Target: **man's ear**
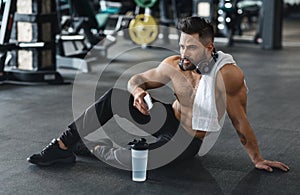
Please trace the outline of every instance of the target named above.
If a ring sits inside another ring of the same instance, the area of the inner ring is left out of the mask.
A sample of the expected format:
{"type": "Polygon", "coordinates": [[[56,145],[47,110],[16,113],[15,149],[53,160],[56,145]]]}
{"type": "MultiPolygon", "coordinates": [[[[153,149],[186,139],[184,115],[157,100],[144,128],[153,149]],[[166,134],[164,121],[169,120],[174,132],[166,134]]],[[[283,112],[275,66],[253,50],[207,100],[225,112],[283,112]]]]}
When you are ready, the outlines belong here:
{"type": "Polygon", "coordinates": [[[213,52],[214,46],[215,45],[211,42],[209,43],[208,43],[206,47],[207,47],[209,52],[213,52]]]}

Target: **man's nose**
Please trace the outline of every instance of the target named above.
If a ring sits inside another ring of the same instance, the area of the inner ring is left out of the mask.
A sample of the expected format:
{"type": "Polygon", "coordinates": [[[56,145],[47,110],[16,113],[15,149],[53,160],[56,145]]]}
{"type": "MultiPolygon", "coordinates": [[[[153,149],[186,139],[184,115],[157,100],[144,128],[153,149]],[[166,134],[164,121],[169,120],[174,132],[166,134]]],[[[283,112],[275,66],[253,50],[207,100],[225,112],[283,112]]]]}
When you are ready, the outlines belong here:
{"type": "Polygon", "coordinates": [[[188,57],[189,55],[189,53],[187,49],[185,48],[186,49],[182,49],[182,53],[181,53],[183,57],[188,57]]]}

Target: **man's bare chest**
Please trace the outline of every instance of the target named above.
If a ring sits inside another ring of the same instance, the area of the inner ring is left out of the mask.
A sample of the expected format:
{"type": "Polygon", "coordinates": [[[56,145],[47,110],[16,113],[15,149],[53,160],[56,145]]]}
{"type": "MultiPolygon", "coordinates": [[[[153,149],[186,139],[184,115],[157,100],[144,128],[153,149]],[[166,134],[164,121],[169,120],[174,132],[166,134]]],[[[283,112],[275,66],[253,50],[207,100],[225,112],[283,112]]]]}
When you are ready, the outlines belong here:
{"type": "Polygon", "coordinates": [[[178,100],[183,107],[184,104],[188,104],[190,105],[192,104],[198,87],[201,77],[201,75],[183,75],[172,80],[174,91],[176,95],[178,100]]]}

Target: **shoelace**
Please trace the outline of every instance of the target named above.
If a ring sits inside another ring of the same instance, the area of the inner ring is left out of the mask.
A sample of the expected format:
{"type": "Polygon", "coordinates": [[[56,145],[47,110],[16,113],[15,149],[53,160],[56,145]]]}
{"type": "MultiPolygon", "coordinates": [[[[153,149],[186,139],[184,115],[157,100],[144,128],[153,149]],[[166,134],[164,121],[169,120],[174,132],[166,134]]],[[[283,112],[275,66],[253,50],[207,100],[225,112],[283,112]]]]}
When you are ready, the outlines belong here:
{"type": "Polygon", "coordinates": [[[54,144],[55,146],[55,141],[57,140],[52,140],[50,144],[49,143],[46,147],[45,146],[41,152],[41,154],[46,154],[52,147],[53,149],[54,144]]]}

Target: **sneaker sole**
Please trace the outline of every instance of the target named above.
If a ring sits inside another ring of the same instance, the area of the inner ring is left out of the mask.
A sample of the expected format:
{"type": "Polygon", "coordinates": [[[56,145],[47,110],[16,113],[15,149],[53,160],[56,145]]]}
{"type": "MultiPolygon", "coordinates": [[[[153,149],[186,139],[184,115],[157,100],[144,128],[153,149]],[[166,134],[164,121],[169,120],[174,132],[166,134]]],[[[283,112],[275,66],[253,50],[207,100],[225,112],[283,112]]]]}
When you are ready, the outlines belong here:
{"type": "Polygon", "coordinates": [[[41,166],[49,166],[56,163],[61,163],[68,164],[75,163],[75,158],[76,160],[75,156],[71,156],[73,157],[70,157],[62,159],[57,159],[52,161],[44,162],[37,162],[30,160],[32,159],[27,159],[27,161],[33,164],[41,166]]]}

